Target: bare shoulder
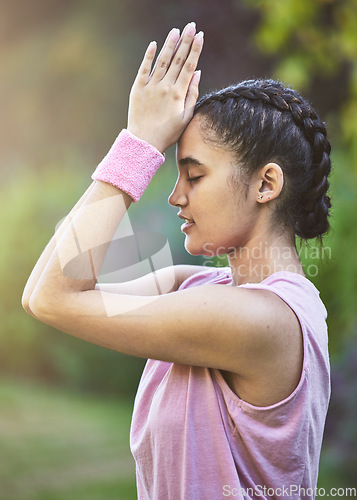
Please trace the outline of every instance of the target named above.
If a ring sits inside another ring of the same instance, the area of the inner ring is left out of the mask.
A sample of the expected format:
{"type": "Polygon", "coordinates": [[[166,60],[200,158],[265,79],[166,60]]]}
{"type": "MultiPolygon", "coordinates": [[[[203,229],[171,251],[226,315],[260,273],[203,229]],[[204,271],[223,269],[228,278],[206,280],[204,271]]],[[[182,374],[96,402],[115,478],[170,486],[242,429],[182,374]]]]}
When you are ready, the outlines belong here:
{"type": "Polygon", "coordinates": [[[223,376],[230,387],[239,397],[247,402],[256,406],[269,406],[277,403],[290,396],[297,386],[301,377],[304,356],[303,335],[300,322],[295,313],[286,302],[273,292],[265,290],[252,289],[248,291],[256,298],[255,320],[251,323],[253,327],[252,337],[249,341],[249,347],[248,356],[249,362],[244,365],[244,372],[241,371],[242,365],[238,366],[236,370],[228,371],[222,371],[223,376]],[[256,332],[254,327],[259,327],[256,332]]]}

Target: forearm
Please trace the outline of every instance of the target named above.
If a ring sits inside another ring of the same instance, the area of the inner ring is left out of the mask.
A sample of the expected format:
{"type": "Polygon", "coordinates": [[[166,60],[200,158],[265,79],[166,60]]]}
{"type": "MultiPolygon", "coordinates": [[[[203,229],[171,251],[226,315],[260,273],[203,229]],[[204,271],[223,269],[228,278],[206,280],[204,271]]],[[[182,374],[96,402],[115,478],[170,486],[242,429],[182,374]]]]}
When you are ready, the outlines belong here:
{"type": "Polygon", "coordinates": [[[146,52],[130,94],[130,101],[128,117],[128,129],[119,135],[108,154],[99,165],[92,177],[96,181],[80,201],[78,207],[68,217],[44,251],[30,277],[24,293],[24,308],[30,313],[33,304],[35,310],[42,312],[50,307],[58,308],[60,297],[66,295],[66,301],[73,294],[94,289],[108,247],[118,226],[131,202],[138,201],[156,171],[164,160],[163,152],[178,140],[192,117],[197,98],[200,73],[195,71],[203,42],[203,33],[195,34],[195,27],[190,23],[185,29],[180,40],[177,28],[171,31],[157,60],[158,64],[152,69],[156,48],[156,43],[150,43],[146,52]]]}
{"type": "Polygon", "coordinates": [[[95,183],[93,182],[78,201],[69,214],[65,218],[43,251],[31,273],[26,283],[22,297],[22,304],[26,312],[33,315],[29,305],[30,298],[37,284],[48,261],[56,247],[56,243],[60,238],[77,212],[80,207],[81,207],[93,188],[95,183]]]}
{"type": "Polygon", "coordinates": [[[42,304],[59,303],[61,295],[80,292],[94,289],[101,268],[109,245],[119,224],[126,212],[132,201],[130,196],[114,186],[102,182],[94,181],[78,209],[70,214],[53,239],[54,248],[31,295],[30,308],[32,304],[36,304],[38,308],[42,304]]]}
{"type": "Polygon", "coordinates": [[[77,293],[94,289],[109,245],[119,224],[133,200],[138,201],[157,169],[164,160],[164,156],[154,147],[123,129],[118,136],[110,150],[91,177],[95,180],[79,207],[68,215],[65,222],[55,234],[53,243],[46,249],[44,258],[39,263],[36,272],[37,283],[31,282],[34,288],[29,296],[26,310],[36,316],[46,311],[55,310],[60,306],[60,297],[68,299],[68,294],[77,293]]]}

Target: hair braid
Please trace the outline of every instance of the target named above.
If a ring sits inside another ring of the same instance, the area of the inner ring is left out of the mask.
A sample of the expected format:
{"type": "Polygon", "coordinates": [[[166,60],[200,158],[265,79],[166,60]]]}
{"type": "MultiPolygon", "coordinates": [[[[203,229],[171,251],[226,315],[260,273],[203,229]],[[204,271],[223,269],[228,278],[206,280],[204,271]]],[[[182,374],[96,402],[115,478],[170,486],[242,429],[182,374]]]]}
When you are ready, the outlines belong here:
{"type": "Polygon", "coordinates": [[[240,84],[207,94],[200,99],[196,105],[195,113],[203,115],[210,124],[219,142],[221,136],[224,143],[234,148],[239,158],[248,164],[249,172],[274,159],[283,163],[282,167],[289,184],[289,193],[285,197],[285,207],[281,207],[281,212],[286,214],[287,222],[293,223],[296,235],[305,238],[320,237],[329,230],[328,218],[331,205],[330,198],[327,193],[329,187],[328,176],[331,169],[330,155],[331,147],[327,138],[326,127],[310,104],[294,91],[273,80],[248,80],[240,84]]]}

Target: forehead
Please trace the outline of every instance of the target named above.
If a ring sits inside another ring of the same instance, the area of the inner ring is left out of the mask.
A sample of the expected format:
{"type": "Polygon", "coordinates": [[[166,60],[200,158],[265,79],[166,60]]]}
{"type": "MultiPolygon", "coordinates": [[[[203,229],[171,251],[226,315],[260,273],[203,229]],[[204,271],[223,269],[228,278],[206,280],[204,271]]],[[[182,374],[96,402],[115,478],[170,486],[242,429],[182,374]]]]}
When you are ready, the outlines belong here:
{"type": "Polygon", "coordinates": [[[184,166],[189,163],[199,166],[199,164],[210,167],[221,165],[232,166],[235,162],[232,154],[212,143],[205,138],[202,132],[201,126],[204,126],[199,117],[194,117],[191,121],[180,138],[177,144],[176,153],[177,163],[179,168],[184,166]]]}

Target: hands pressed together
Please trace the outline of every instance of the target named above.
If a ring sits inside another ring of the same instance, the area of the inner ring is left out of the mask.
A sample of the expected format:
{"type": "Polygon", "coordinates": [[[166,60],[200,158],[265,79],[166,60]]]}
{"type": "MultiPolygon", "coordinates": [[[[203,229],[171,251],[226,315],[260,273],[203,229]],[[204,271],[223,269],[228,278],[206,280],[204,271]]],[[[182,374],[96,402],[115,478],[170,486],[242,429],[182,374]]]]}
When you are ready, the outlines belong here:
{"type": "Polygon", "coordinates": [[[198,88],[201,72],[196,70],[203,45],[203,32],[196,33],[195,23],[188,23],[181,34],[177,27],[170,31],[153,67],[153,63],[157,47],[155,42],[151,42],[147,49],[130,93],[128,120],[127,129],[133,134],[151,144],[163,153],[170,146],[176,143],[191,119],[198,96],[198,88]]]}

